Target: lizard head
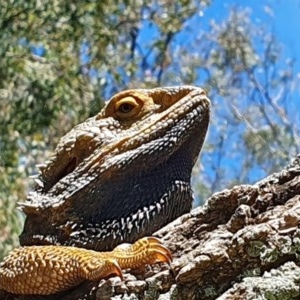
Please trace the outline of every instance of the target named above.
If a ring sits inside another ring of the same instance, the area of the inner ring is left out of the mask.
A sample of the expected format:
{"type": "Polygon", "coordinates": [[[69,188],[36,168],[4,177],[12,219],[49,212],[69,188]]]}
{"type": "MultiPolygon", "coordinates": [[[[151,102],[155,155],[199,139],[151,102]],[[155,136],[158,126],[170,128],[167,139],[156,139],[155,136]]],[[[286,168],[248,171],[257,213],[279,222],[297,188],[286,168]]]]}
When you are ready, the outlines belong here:
{"type": "Polygon", "coordinates": [[[22,210],[27,214],[28,218],[32,215],[37,215],[46,210],[51,217],[52,224],[70,219],[79,223],[99,223],[127,217],[140,210],[157,204],[166,193],[184,194],[185,201],[180,206],[176,200],[174,213],[168,220],[188,211],[191,207],[192,197],[190,187],[191,170],[198,156],[205,137],[209,121],[209,111],[210,103],[203,89],[191,86],[157,88],[148,90],[142,89],[129,90],[121,92],[111,98],[99,114],[78,125],[61,139],[52,157],[40,169],[40,175],[37,181],[36,189],[22,206],[22,210]]]}

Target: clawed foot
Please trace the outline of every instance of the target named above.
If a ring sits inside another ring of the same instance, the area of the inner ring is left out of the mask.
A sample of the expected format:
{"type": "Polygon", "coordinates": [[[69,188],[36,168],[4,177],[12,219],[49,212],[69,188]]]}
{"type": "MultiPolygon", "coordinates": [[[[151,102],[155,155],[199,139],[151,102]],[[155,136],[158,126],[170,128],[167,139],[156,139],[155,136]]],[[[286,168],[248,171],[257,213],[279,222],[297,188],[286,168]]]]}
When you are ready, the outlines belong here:
{"type": "Polygon", "coordinates": [[[48,295],[62,291],[82,283],[83,279],[94,281],[106,278],[112,275],[116,275],[122,278],[122,269],[138,269],[150,264],[161,262],[171,263],[172,257],[170,252],[157,238],[151,237],[147,237],[139,240],[133,244],[123,244],[117,247],[111,252],[98,252],[81,248],[62,246],[42,246],[20,247],[11,252],[3,261],[0,265],[0,288],[6,291],[14,294],[43,295],[48,295]]]}
{"type": "Polygon", "coordinates": [[[144,268],[144,266],[162,262],[170,264],[172,260],[171,252],[164,246],[162,244],[160,240],[154,237],[145,237],[132,244],[122,244],[118,246],[111,252],[99,253],[97,258],[99,266],[95,269],[96,262],[89,261],[91,265],[86,271],[86,279],[92,280],[106,278],[112,275],[116,275],[122,278],[122,270],[127,269],[132,269],[139,270],[144,268]]]}

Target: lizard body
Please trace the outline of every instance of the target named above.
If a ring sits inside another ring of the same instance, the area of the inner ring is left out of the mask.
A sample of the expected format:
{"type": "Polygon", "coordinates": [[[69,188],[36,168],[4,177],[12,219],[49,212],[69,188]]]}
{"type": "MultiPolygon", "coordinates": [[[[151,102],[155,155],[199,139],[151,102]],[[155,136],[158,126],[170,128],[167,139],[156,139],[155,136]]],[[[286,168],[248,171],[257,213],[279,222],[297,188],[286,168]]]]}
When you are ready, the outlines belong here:
{"type": "MultiPolygon", "coordinates": [[[[20,206],[26,217],[23,231],[20,237],[21,245],[30,247],[21,248],[7,258],[0,269],[0,287],[13,293],[21,292],[15,286],[17,271],[8,276],[7,269],[14,269],[18,255],[23,257],[22,264],[29,266],[25,273],[34,276],[29,272],[32,260],[27,258],[34,254],[40,257],[48,252],[57,251],[55,259],[68,261],[68,249],[76,247],[79,259],[87,251],[78,248],[92,249],[99,251],[109,251],[121,243],[132,243],[144,236],[149,236],[160,228],[191,209],[193,197],[190,182],[192,168],[200,152],[208,127],[210,111],[210,102],[201,88],[190,86],[158,88],[148,90],[140,89],[121,92],[112,97],[99,114],[76,126],[61,139],[53,155],[45,164],[41,165],[36,188],[20,206]],[[54,246],[33,246],[36,245],[63,245],[68,247],[54,246]]],[[[136,256],[141,265],[158,261],[169,261],[159,254],[161,249],[156,242],[153,251],[157,255],[156,259],[145,260],[144,256],[136,256]]],[[[58,290],[78,284],[83,279],[71,274],[77,278],[69,284],[56,283],[58,290]]],[[[101,265],[114,259],[110,251],[107,257],[104,253],[98,257],[101,265]]],[[[121,275],[117,266],[113,263],[112,272],[121,275]]],[[[24,292],[41,293],[41,289],[33,289],[24,292]]],[[[51,272],[44,260],[40,259],[42,265],[46,265],[45,271],[51,272]]],[[[111,274],[108,272],[96,278],[101,278],[111,274]]],[[[117,265],[124,267],[118,258],[117,265]]],[[[87,261],[91,260],[92,255],[87,255],[87,261]]],[[[133,252],[131,247],[130,254],[135,257],[133,252]]],[[[66,268],[63,264],[60,270],[66,268]]],[[[69,281],[63,278],[63,282],[69,281]]]]}

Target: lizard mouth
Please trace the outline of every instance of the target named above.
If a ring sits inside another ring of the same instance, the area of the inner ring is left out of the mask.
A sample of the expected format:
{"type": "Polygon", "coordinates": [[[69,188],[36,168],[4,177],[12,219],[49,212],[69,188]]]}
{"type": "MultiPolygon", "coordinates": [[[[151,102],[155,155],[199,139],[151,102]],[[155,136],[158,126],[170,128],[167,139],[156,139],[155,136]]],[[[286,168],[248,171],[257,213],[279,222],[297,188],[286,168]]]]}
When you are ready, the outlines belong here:
{"type": "MultiPolygon", "coordinates": [[[[85,134],[91,137],[82,139],[77,138],[73,147],[73,151],[67,151],[63,148],[50,162],[41,175],[42,184],[35,189],[43,193],[49,192],[53,195],[61,194],[70,185],[76,183],[77,177],[94,178],[96,173],[106,179],[125,167],[131,167],[121,162],[127,161],[132,163],[134,172],[134,165],[140,168],[147,168],[145,161],[149,164],[158,164],[174,153],[180,148],[185,147],[185,155],[190,157],[193,165],[197,157],[204,139],[209,120],[209,110],[210,102],[201,88],[183,86],[180,93],[174,89],[174,94],[178,99],[167,108],[162,107],[160,89],[144,90],[134,90],[135,93],[139,92],[153,101],[153,110],[147,115],[123,129],[115,132],[106,130],[106,140],[100,137],[107,123],[105,119],[99,121],[99,133],[90,136],[91,129],[87,128],[85,134]],[[159,159],[157,155],[152,155],[156,151],[160,152],[159,159]]],[[[129,90],[121,93],[130,95],[134,92],[129,90]]],[[[172,92],[172,88],[166,88],[166,94],[172,92]]],[[[90,178],[82,185],[89,184],[90,178]]],[[[93,119],[96,123],[98,115],[93,119]]],[[[115,128],[112,121],[111,129],[115,128]]]]}

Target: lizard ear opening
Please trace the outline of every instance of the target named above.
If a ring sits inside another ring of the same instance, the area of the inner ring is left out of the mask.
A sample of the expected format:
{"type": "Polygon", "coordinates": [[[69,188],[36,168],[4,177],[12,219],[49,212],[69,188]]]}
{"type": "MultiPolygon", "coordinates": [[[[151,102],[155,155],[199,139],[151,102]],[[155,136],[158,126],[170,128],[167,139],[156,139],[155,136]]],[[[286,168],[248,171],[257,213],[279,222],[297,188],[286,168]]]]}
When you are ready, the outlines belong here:
{"type": "Polygon", "coordinates": [[[74,171],[78,164],[77,162],[77,158],[76,157],[72,157],[74,158],[71,158],[69,162],[67,163],[69,164],[66,164],[65,168],[61,170],[61,171],[58,175],[56,179],[56,183],[62,179],[63,178],[70,173],[74,171]]]}

